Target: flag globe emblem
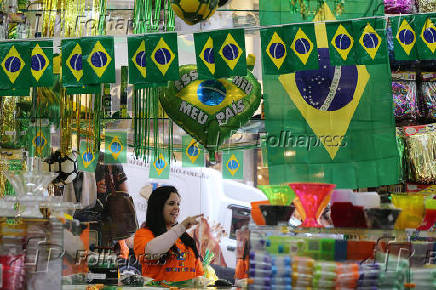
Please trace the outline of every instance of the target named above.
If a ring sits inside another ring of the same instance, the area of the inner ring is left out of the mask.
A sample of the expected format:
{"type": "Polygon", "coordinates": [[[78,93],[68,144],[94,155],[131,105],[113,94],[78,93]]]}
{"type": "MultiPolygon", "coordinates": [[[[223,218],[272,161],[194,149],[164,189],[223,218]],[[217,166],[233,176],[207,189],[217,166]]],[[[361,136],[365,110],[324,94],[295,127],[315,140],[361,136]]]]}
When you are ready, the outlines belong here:
{"type": "Polygon", "coordinates": [[[396,38],[408,56],[410,53],[416,42],[416,36],[415,32],[409,24],[407,20],[405,19],[404,19],[401,24],[396,36],[396,38]]]}
{"type": "Polygon", "coordinates": [[[286,46],[284,42],[277,33],[278,32],[274,32],[269,43],[266,48],[267,55],[269,56],[271,60],[278,69],[282,66],[287,55],[287,53],[286,46]]]}
{"type": "Polygon", "coordinates": [[[123,150],[124,146],[123,145],[119,139],[118,136],[115,136],[112,140],[109,147],[109,150],[114,159],[117,160],[119,156],[123,150]]]}
{"type": "Polygon", "coordinates": [[[213,15],[218,6],[218,0],[172,0],[171,6],[176,15],[189,25],[193,25],[207,19],[213,15]]]}
{"type": "Polygon", "coordinates": [[[82,58],[82,50],[79,44],[76,44],[76,45],[67,59],[66,64],[69,69],[76,79],[78,82],[83,77],[82,58]]]}
{"type": "Polygon", "coordinates": [[[168,165],[162,153],[160,153],[158,157],[153,163],[153,165],[158,174],[159,175],[163,174],[162,173],[168,165]]]}
{"type": "Polygon", "coordinates": [[[312,42],[304,32],[301,28],[299,28],[292,43],[291,48],[305,66],[313,50],[313,44],[312,42]]]}
{"type": "Polygon", "coordinates": [[[219,105],[223,102],[226,97],[227,90],[223,84],[218,80],[207,80],[202,82],[198,85],[197,92],[198,99],[202,104],[210,106],[215,106],[219,105]]]}
{"type": "Polygon", "coordinates": [[[91,163],[95,160],[95,154],[92,152],[88,150],[83,152],[81,157],[82,157],[84,167],[87,168],[88,168],[91,163]]]}
{"type": "Polygon", "coordinates": [[[226,166],[229,172],[234,176],[239,169],[240,168],[240,164],[238,160],[234,154],[232,154],[232,155],[229,159],[226,164],[226,166]]]}
{"type": "Polygon", "coordinates": [[[229,32],[220,49],[219,54],[220,54],[222,58],[230,68],[232,70],[234,69],[243,53],[243,51],[230,33],[229,32]]]}
{"type": "Polygon", "coordinates": [[[47,144],[47,140],[44,134],[41,130],[39,130],[32,140],[32,143],[34,147],[37,154],[38,155],[40,155],[43,151],[45,147],[47,144]]]}
{"type": "Polygon", "coordinates": [[[152,60],[163,75],[165,75],[175,58],[174,54],[168,45],[164,40],[162,36],[152,53],[152,60]]]}
{"type": "Polygon", "coordinates": [[[40,44],[36,44],[36,46],[32,49],[31,62],[31,72],[34,78],[38,81],[43,75],[48,66],[49,66],[50,62],[49,60],[42,49],[39,45],[40,44]]]}
{"type": "Polygon", "coordinates": [[[186,148],[185,152],[188,157],[191,161],[193,163],[198,159],[200,151],[199,147],[198,142],[193,139],[192,139],[188,146],[186,148]]]}
{"type": "Polygon", "coordinates": [[[112,60],[111,56],[109,55],[104,47],[101,43],[100,41],[97,41],[92,50],[87,60],[89,64],[94,71],[97,75],[99,77],[101,77],[104,73],[111,62],[112,60]]]}
{"type": "Polygon", "coordinates": [[[428,48],[434,53],[436,49],[436,28],[430,18],[429,17],[426,21],[421,33],[421,38],[428,48]]]}
{"type": "Polygon", "coordinates": [[[138,48],[132,58],[132,60],[135,66],[144,78],[146,77],[146,60],[145,45],[145,41],[143,40],[138,48]]]}
{"type": "Polygon", "coordinates": [[[25,63],[15,47],[16,46],[12,46],[4,58],[2,62],[2,67],[9,80],[10,80],[13,84],[20,74],[22,70],[25,65],[25,63]]]}

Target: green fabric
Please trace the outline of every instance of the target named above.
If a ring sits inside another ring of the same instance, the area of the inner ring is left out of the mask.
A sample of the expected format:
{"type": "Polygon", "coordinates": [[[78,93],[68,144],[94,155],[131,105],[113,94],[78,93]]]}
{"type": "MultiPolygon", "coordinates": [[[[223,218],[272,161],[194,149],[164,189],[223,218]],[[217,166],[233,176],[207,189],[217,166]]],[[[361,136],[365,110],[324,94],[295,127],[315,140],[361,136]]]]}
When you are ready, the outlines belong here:
{"type": "Polygon", "coordinates": [[[83,73],[83,51],[81,39],[63,39],[61,42],[61,51],[62,57],[61,61],[62,75],[62,87],[79,87],[83,86],[84,82],[83,73]]]}
{"type": "Polygon", "coordinates": [[[132,36],[128,38],[128,50],[129,72],[129,84],[138,84],[146,82],[146,70],[145,41],[142,36],[132,36]]]}
{"type": "Polygon", "coordinates": [[[368,65],[377,64],[384,64],[388,62],[388,56],[386,36],[386,20],[383,18],[375,18],[377,19],[356,20],[352,21],[357,50],[355,55],[356,57],[356,64],[368,65]]]}
{"type": "Polygon", "coordinates": [[[0,43],[0,89],[9,89],[14,88],[18,89],[29,88],[32,84],[30,69],[31,65],[30,54],[30,42],[19,41],[21,42],[10,41],[12,42],[6,42],[0,43]]]}
{"type": "Polygon", "coordinates": [[[128,147],[127,140],[127,132],[123,131],[110,131],[106,130],[105,135],[105,146],[104,163],[108,164],[127,163],[127,151],[128,147]]]}
{"type": "Polygon", "coordinates": [[[168,87],[168,82],[152,82],[150,83],[143,83],[135,84],[135,91],[136,89],[153,88],[157,88],[161,87],[165,88],[168,87]]]}
{"type": "Polygon", "coordinates": [[[114,38],[111,36],[102,36],[98,37],[85,37],[80,41],[82,42],[83,56],[82,60],[84,77],[83,82],[87,84],[115,83],[115,66],[114,43],[114,38]]]}
{"type": "Polygon", "coordinates": [[[28,146],[27,146],[30,158],[36,156],[43,157],[48,157],[50,154],[50,145],[51,143],[50,128],[46,126],[38,127],[40,126],[29,126],[27,133],[28,146]]]}
{"type": "Polygon", "coordinates": [[[29,96],[30,94],[30,89],[28,88],[26,89],[10,89],[0,90],[0,96],[29,96]]]}
{"type": "Polygon", "coordinates": [[[170,166],[167,152],[159,152],[153,157],[153,161],[150,165],[149,174],[149,178],[158,179],[169,179],[170,166]]]}
{"type": "Polygon", "coordinates": [[[415,16],[415,24],[417,39],[417,50],[420,60],[432,60],[436,59],[436,53],[435,55],[436,47],[436,13],[432,13],[430,14],[423,14],[415,16]]]}
{"type": "Polygon", "coordinates": [[[307,24],[302,24],[289,26],[291,31],[291,61],[293,65],[293,71],[306,70],[311,70],[318,69],[318,59],[316,38],[315,34],[314,25],[311,23],[307,24]]]}
{"type": "Polygon", "coordinates": [[[358,36],[353,33],[353,21],[344,21],[342,22],[334,22],[326,23],[326,28],[328,40],[329,49],[330,57],[330,61],[332,65],[349,65],[356,64],[356,49],[359,44],[358,39],[360,35],[358,36]]]}
{"type": "Polygon", "coordinates": [[[419,34],[416,29],[415,17],[412,14],[407,16],[402,16],[390,17],[393,38],[394,48],[394,56],[396,60],[417,60],[417,47],[416,42],[419,34]]]}
{"type": "Polygon", "coordinates": [[[80,171],[91,172],[95,172],[96,167],[98,160],[98,152],[92,152],[92,148],[88,143],[87,141],[81,141],[80,146],[80,148],[77,160],[78,164],[78,170],[80,171]]]}
{"type": "Polygon", "coordinates": [[[32,68],[31,66],[32,84],[35,87],[52,87],[54,82],[53,67],[53,41],[31,41],[31,60],[32,68]]]}
{"type": "Polygon", "coordinates": [[[235,76],[245,76],[247,73],[247,69],[245,43],[245,34],[243,29],[229,29],[225,30],[222,30],[198,33],[194,33],[194,38],[196,57],[199,75],[199,79],[214,79],[235,76]]]}
{"type": "Polygon", "coordinates": [[[290,35],[289,26],[284,26],[282,27],[276,27],[266,28],[261,30],[261,42],[263,74],[278,75],[293,72],[292,67],[290,46],[291,42],[290,35]]]}
{"type": "Polygon", "coordinates": [[[244,179],[244,152],[242,151],[223,151],[222,154],[222,175],[223,179],[244,179]]]}
{"type": "MultiPolygon", "coordinates": [[[[399,180],[399,157],[396,149],[395,128],[392,108],[393,104],[391,86],[385,86],[391,82],[391,71],[388,63],[366,66],[352,66],[334,67],[330,65],[329,50],[330,45],[324,25],[318,24],[318,36],[319,70],[299,72],[278,77],[264,74],[263,78],[267,139],[267,147],[270,184],[281,184],[289,182],[320,182],[336,184],[338,188],[347,188],[370,187],[381,185],[397,184],[399,180]]],[[[262,25],[280,24],[276,20],[299,21],[297,17],[291,20],[289,10],[270,12],[277,5],[272,1],[262,0],[260,7],[268,7],[268,11],[260,10],[262,25]]],[[[383,2],[351,1],[345,1],[345,11],[351,13],[337,18],[373,16],[369,13],[377,10],[367,10],[368,5],[375,7],[383,2]]],[[[335,20],[332,10],[334,6],[330,5],[330,11],[324,9],[322,16],[331,15],[325,20],[335,20]]]]}
{"type": "Polygon", "coordinates": [[[182,136],[182,167],[204,167],[205,160],[204,157],[204,148],[194,139],[190,136],[189,135],[186,135],[182,136]]]}

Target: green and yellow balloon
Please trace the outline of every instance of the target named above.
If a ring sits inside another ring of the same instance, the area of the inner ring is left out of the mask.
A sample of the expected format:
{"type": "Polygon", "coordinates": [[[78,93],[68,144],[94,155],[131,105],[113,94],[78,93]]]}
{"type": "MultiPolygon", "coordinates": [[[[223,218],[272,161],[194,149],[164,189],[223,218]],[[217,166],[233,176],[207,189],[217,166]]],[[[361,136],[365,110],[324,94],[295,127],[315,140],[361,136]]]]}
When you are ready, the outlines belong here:
{"type": "Polygon", "coordinates": [[[171,82],[168,87],[160,96],[160,101],[164,109],[170,118],[201,144],[209,151],[210,160],[214,161],[215,152],[218,150],[220,145],[250,119],[259,106],[261,99],[261,87],[259,83],[250,71],[247,72],[247,76],[239,76],[226,79],[198,80],[198,75],[196,65],[186,65],[179,68],[180,80],[171,82]]]}

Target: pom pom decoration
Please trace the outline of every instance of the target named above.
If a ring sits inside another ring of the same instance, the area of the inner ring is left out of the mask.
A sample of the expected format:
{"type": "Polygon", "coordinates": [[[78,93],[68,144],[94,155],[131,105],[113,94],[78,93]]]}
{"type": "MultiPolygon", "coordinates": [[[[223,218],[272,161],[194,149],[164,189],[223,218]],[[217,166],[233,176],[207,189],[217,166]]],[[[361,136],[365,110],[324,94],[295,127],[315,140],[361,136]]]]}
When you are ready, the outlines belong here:
{"type": "Polygon", "coordinates": [[[189,25],[193,25],[205,20],[212,16],[215,12],[218,6],[218,0],[172,0],[171,6],[174,11],[176,15],[189,25]]]}

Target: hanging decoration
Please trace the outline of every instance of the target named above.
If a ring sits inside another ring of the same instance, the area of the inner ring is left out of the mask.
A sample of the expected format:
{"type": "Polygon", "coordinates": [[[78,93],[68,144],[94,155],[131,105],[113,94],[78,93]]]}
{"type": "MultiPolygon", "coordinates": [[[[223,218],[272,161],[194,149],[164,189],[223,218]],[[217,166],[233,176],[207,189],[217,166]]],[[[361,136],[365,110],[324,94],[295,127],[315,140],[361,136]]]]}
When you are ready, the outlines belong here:
{"type": "Polygon", "coordinates": [[[202,81],[198,79],[198,73],[195,65],[180,66],[180,80],[170,83],[168,89],[164,90],[159,98],[165,111],[176,124],[181,127],[208,150],[210,160],[214,161],[215,153],[223,142],[247,122],[259,106],[261,96],[260,85],[251,72],[247,71],[247,76],[243,77],[239,76],[227,79],[209,80],[202,81]]]}
{"type": "Polygon", "coordinates": [[[174,11],[178,17],[180,17],[183,21],[189,25],[193,25],[205,20],[211,17],[215,12],[218,7],[219,0],[172,0],[171,6],[174,11]]]}

